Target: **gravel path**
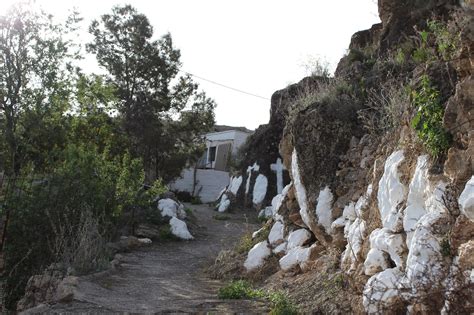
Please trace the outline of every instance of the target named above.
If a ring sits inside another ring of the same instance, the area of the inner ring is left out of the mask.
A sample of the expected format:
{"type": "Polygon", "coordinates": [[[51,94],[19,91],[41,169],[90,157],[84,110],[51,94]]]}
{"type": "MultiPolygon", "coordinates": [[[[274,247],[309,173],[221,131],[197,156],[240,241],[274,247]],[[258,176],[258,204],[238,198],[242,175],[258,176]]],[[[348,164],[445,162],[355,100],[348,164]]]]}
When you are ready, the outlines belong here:
{"type": "Polygon", "coordinates": [[[225,301],[217,299],[217,291],[224,283],[209,279],[204,272],[205,268],[209,267],[220,250],[231,247],[245,232],[255,230],[257,226],[247,221],[255,222],[255,218],[249,219],[250,213],[243,212],[228,214],[229,220],[217,220],[212,217],[217,213],[205,205],[187,205],[193,212],[196,218],[195,223],[191,227],[191,232],[196,238],[192,241],[174,241],[154,244],[150,247],[122,255],[121,266],[115,271],[80,278],[74,301],[68,304],[59,304],[39,307],[27,313],[70,314],[80,314],[132,313],[136,314],[165,313],[205,313],[209,312],[230,313],[259,313],[265,310],[265,305],[256,301],[225,301]]]}

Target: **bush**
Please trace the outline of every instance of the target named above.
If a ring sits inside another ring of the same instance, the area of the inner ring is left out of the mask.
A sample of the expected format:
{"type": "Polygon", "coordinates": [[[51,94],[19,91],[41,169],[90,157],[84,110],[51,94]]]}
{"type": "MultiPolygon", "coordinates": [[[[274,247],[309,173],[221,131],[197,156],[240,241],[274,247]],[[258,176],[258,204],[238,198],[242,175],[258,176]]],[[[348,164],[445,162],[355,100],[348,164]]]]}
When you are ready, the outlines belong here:
{"type": "Polygon", "coordinates": [[[253,289],[250,283],[244,280],[236,280],[238,281],[233,281],[229,284],[223,288],[219,289],[218,294],[219,299],[239,299],[260,298],[265,296],[262,290],[257,290],[253,289]]]}
{"type": "Polygon", "coordinates": [[[112,160],[90,148],[70,146],[63,152],[61,163],[50,174],[37,177],[28,177],[21,180],[12,179],[12,186],[2,205],[8,206],[11,213],[7,232],[8,238],[5,249],[6,272],[9,276],[6,281],[6,306],[12,310],[16,302],[21,296],[28,280],[32,275],[39,274],[52,263],[61,263],[65,272],[70,266],[80,273],[98,270],[104,266],[109,258],[104,244],[115,234],[121,213],[140,200],[144,203],[145,195],[139,196],[143,171],[137,171],[141,167],[139,161],[125,157],[121,160],[117,159],[112,160]]]}
{"type": "Polygon", "coordinates": [[[286,294],[280,291],[276,292],[268,293],[268,298],[271,304],[271,309],[270,314],[273,315],[289,315],[298,314],[297,308],[295,304],[291,302],[286,294]]]}
{"type": "Polygon", "coordinates": [[[271,307],[270,314],[277,315],[290,315],[297,314],[297,308],[295,304],[291,302],[286,294],[280,291],[268,292],[258,289],[254,289],[248,281],[242,280],[232,281],[232,282],[219,290],[218,295],[219,299],[253,299],[257,298],[269,300],[271,307]]]}
{"type": "Polygon", "coordinates": [[[432,86],[429,77],[425,75],[422,77],[420,87],[412,92],[412,103],[416,108],[416,113],[411,123],[421,141],[432,156],[436,157],[445,152],[450,146],[451,140],[451,136],[443,127],[442,121],[444,114],[444,108],[440,100],[440,95],[438,90],[432,86]]]}

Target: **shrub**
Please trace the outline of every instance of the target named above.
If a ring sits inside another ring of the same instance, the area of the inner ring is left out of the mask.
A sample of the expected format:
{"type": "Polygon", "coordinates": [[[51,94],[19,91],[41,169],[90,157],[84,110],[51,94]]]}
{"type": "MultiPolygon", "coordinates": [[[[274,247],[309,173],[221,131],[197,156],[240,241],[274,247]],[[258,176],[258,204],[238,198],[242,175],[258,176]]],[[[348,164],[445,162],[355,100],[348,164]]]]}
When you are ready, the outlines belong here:
{"type": "Polygon", "coordinates": [[[257,298],[269,300],[271,307],[270,314],[277,315],[290,315],[297,314],[297,308],[295,304],[291,302],[287,295],[283,292],[279,291],[266,291],[259,289],[254,289],[248,281],[242,280],[236,280],[238,281],[233,281],[219,290],[218,295],[219,299],[253,299],[257,298]]]}
{"type": "Polygon", "coordinates": [[[295,304],[292,302],[290,300],[286,294],[280,291],[276,291],[278,292],[272,292],[267,294],[269,300],[271,304],[271,309],[270,314],[273,315],[289,315],[298,314],[297,308],[295,304]]]}
{"type": "Polygon", "coordinates": [[[219,288],[218,295],[219,299],[243,299],[256,298],[260,298],[265,296],[263,291],[253,289],[250,283],[244,280],[238,280],[236,281],[232,281],[231,283],[220,289],[219,288]]]}
{"type": "Polygon", "coordinates": [[[252,233],[247,233],[242,236],[237,245],[235,250],[239,253],[246,253],[250,251],[250,249],[258,243],[267,239],[269,235],[271,226],[267,224],[262,227],[262,228],[255,238],[252,238],[252,233]]]}
{"type": "Polygon", "coordinates": [[[412,91],[412,102],[416,109],[416,113],[411,123],[421,141],[432,156],[436,157],[443,153],[449,148],[451,141],[451,136],[443,127],[442,122],[444,114],[444,108],[440,100],[440,95],[438,90],[432,86],[428,76],[424,75],[421,80],[421,84],[419,88],[412,91]]]}
{"type": "Polygon", "coordinates": [[[39,274],[52,263],[61,263],[66,271],[70,266],[80,273],[97,270],[103,267],[109,257],[104,244],[115,234],[119,217],[123,210],[129,208],[134,202],[140,199],[139,193],[143,171],[134,172],[140,167],[139,161],[128,158],[114,160],[107,158],[106,153],[100,154],[92,148],[70,145],[62,154],[62,162],[47,175],[27,177],[22,180],[13,179],[12,187],[3,201],[3,206],[8,206],[11,214],[7,231],[8,241],[5,248],[6,272],[9,276],[6,281],[6,304],[11,310],[22,294],[27,281],[32,275],[39,274]]]}
{"type": "Polygon", "coordinates": [[[193,196],[191,199],[191,204],[196,205],[198,205],[202,204],[201,198],[198,196],[193,196]]]}
{"type": "Polygon", "coordinates": [[[382,135],[400,126],[404,114],[408,109],[410,105],[409,93],[403,85],[392,81],[387,81],[387,83],[383,85],[377,90],[373,89],[369,89],[366,94],[367,100],[365,108],[358,111],[358,117],[367,131],[373,135],[382,135]]]}

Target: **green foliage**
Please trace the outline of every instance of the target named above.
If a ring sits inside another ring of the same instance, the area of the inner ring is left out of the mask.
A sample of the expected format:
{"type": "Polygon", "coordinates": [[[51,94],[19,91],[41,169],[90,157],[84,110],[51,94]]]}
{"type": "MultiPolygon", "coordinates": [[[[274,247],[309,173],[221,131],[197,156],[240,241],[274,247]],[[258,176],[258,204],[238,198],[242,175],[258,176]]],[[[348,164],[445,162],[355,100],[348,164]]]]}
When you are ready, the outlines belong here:
{"type": "Polygon", "coordinates": [[[219,299],[244,299],[261,298],[265,297],[265,293],[262,291],[253,289],[251,284],[245,280],[236,280],[238,281],[233,281],[224,287],[219,289],[218,294],[219,299]]]}
{"type": "Polygon", "coordinates": [[[297,308],[295,304],[291,302],[286,294],[280,291],[268,292],[258,289],[254,289],[248,281],[242,280],[236,280],[238,281],[233,281],[218,291],[218,295],[219,299],[264,299],[269,301],[271,306],[270,314],[277,315],[290,315],[297,314],[297,308]]]}
{"type": "Polygon", "coordinates": [[[218,214],[220,213],[213,215],[213,219],[218,220],[229,220],[230,218],[230,216],[223,214],[218,214]]]}
{"type": "Polygon", "coordinates": [[[252,233],[247,233],[243,235],[236,246],[236,251],[239,253],[247,253],[254,246],[258,243],[267,239],[270,232],[270,230],[271,226],[267,224],[262,227],[261,231],[257,234],[255,238],[252,238],[252,233]]]}
{"type": "Polygon", "coordinates": [[[152,40],[153,29],[146,16],[137,12],[132,6],[115,6],[111,13],[102,15],[100,19],[93,21],[89,29],[95,40],[87,45],[88,51],[95,54],[99,64],[109,71],[109,81],[114,83],[116,96],[119,100],[116,109],[120,118],[120,125],[129,140],[129,152],[135,157],[140,157],[144,164],[147,182],[156,178],[168,181],[178,176],[187,162],[197,160],[203,152],[201,134],[214,125],[214,102],[203,93],[198,91],[198,85],[192,81],[190,76],[179,77],[180,60],[180,51],[174,48],[171,35],[167,34],[156,40],[152,40]]]}
{"type": "Polygon", "coordinates": [[[435,20],[427,21],[428,28],[432,35],[433,34],[438,54],[440,55],[441,59],[447,61],[455,58],[457,54],[461,44],[461,34],[459,30],[450,30],[447,23],[435,20]]]}
{"type": "Polygon", "coordinates": [[[449,239],[449,235],[446,235],[442,240],[440,244],[440,250],[441,254],[445,257],[450,257],[452,256],[450,240],[449,239]]]}
{"type": "Polygon", "coordinates": [[[168,224],[164,224],[166,225],[161,226],[159,230],[159,239],[164,241],[177,240],[179,239],[173,234],[172,235],[171,226],[168,224]]]}
{"type": "Polygon", "coordinates": [[[202,202],[199,196],[193,196],[191,199],[190,203],[194,205],[198,205],[202,204],[202,202]]]}
{"type": "Polygon", "coordinates": [[[436,157],[445,152],[449,147],[451,143],[451,136],[443,127],[442,121],[444,114],[444,108],[440,100],[439,91],[431,85],[429,77],[425,75],[421,78],[421,84],[419,88],[412,91],[412,103],[416,108],[416,113],[411,123],[413,128],[415,129],[419,138],[430,153],[432,155],[436,157]]]}
{"type": "Polygon", "coordinates": [[[270,314],[273,315],[294,315],[298,314],[297,308],[295,304],[292,302],[290,300],[286,294],[280,291],[276,292],[274,292],[268,293],[268,298],[271,304],[271,309],[270,314]]]}

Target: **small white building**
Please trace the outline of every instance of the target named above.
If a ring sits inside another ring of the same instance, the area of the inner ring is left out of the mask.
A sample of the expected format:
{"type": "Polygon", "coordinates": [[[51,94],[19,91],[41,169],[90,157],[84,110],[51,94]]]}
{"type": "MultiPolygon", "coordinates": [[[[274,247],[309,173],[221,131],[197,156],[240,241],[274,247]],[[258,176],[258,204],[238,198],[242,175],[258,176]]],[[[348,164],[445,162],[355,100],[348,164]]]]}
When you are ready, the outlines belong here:
{"type": "Polygon", "coordinates": [[[215,201],[221,191],[228,185],[230,180],[229,171],[229,163],[233,157],[237,154],[238,150],[245,142],[247,138],[253,132],[241,127],[215,126],[215,132],[211,132],[204,135],[206,142],[206,151],[194,167],[183,170],[181,177],[170,184],[171,191],[186,191],[200,197],[201,201],[205,203],[215,201]]]}

